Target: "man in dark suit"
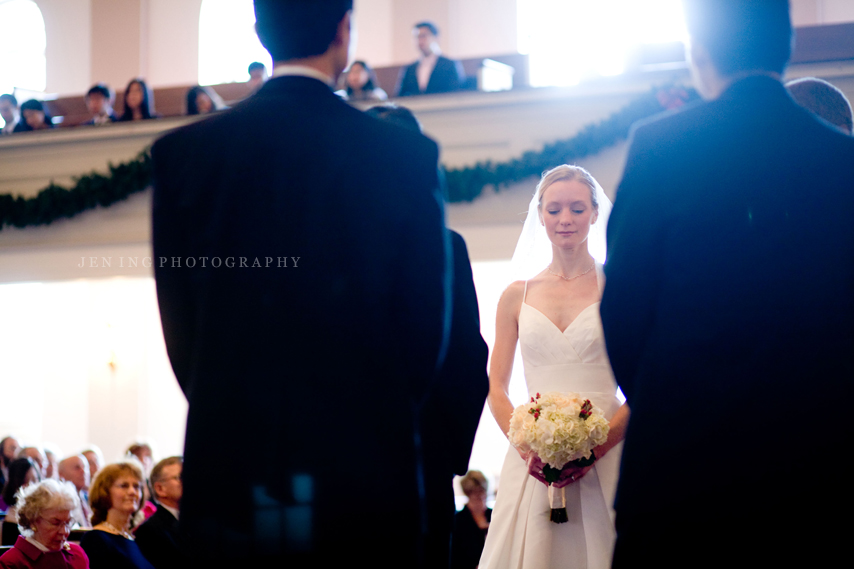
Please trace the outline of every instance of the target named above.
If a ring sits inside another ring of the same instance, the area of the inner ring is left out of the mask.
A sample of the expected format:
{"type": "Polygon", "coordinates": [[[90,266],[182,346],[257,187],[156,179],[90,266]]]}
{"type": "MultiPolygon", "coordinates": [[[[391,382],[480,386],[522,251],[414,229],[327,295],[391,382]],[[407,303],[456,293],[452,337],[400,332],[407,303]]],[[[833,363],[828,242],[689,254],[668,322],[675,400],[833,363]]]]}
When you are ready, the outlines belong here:
{"type": "Polygon", "coordinates": [[[187,567],[192,563],[181,546],[177,530],[178,520],[180,516],[180,504],[183,492],[181,476],[183,460],[179,455],[161,460],[152,470],[149,479],[158,507],[154,514],[135,530],[135,540],[143,554],[153,566],[159,569],[179,569],[187,567]]]}
{"type": "Polygon", "coordinates": [[[155,172],[153,235],[157,288],[166,344],[175,374],[189,400],[181,519],[179,523],[195,554],[206,562],[256,564],[288,562],[325,565],[362,562],[374,567],[418,566],[423,561],[424,511],[420,444],[419,409],[444,358],[450,310],[450,271],[437,171],[438,147],[426,137],[374,120],[340,100],[331,90],[348,60],[351,0],[255,0],[258,34],[276,63],[272,77],[257,94],[230,110],[167,135],[152,148],[155,172]]]}
{"type": "Polygon", "coordinates": [[[691,63],[697,85],[708,101],[636,127],[608,229],[607,283],[601,307],[606,343],[614,372],[631,408],[616,504],[618,536],[614,567],[720,567],[833,566],[847,544],[848,523],[838,515],[851,509],[851,484],[839,458],[850,446],[853,430],[848,416],[854,366],[854,141],[793,102],[780,81],[791,51],[791,27],[787,0],[684,0],[691,41],[691,63]]]}
{"type": "Polygon", "coordinates": [[[419,60],[401,70],[396,91],[396,96],[404,96],[450,92],[462,89],[465,80],[465,76],[460,62],[452,60],[442,56],[438,43],[439,32],[437,26],[431,22],[424,21],[414,25],[413,34],[417,48],[420,54],[419,60]]]}

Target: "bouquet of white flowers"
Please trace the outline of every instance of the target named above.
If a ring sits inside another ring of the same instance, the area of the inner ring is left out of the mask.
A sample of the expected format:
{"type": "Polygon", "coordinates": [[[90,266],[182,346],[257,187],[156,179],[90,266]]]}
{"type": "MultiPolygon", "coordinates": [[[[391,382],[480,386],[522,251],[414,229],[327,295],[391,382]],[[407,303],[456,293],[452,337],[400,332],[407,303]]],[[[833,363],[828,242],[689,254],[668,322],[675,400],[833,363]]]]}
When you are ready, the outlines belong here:
{"type": "MultiPolygon", "coordinates": [[[[550,486],[557,481],[562,470],[568,463],[580,467],[588,466],[596,460],[592,449],[606,442],[609,431],[609,424],[600,409],[594,406],[589,399],[582,399],[578,394],[551,392],[543,395],[537,394],[530,401],[516,408],[511,416],[508,436],[511,444],[525,453],[534,452],[545,464],[543,474],[550,486]]],[[[568,520],[565,505],[565,492],[561,489],[561,506],[556,507],[554,492],[550,492],[552,509],[551,520],[557,523],[562,523],[568,520]]]]}

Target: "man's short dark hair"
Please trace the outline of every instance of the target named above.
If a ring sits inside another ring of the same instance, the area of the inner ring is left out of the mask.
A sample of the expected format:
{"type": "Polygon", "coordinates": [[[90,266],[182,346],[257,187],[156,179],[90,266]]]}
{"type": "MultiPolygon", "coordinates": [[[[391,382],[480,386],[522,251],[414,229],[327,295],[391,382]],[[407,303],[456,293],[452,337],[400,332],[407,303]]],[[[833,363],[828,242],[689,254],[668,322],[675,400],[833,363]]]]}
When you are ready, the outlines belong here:
{"type": "Polygon", "coordinates": [[[13,106],[17,108],[18,106],[18,102],[15,96],[11,94],[4,94],[0,95],[0,101],[9,101],[13,106]]]}
{"type": "Polygon", "coordinates": [[[833,85],[823,80],[813,77],[808,77],[792,81],[786,84],[786,88],[797,103],[811,111],[826,121],[842,129],[850,135],[854,129],[854,119],[850,103],[842,92],[833,85]]]}
{"type": "Polygon", "coordinates": [[[788,0],[683,0],[687,27],[692,40],[704,46],[717,70],[722,76],[731,76],[744,72],[766,71],[782,74],[791,55],[792,43],[792,30],[788,0]]]}
{"type": "Polygon", "coordinates": [[[439,30],[437,26],[433,22],[429,21],[423,21],[414,25],[415,29],[421,28],[425,28],[429,30],[432,35],[437,36],[439,35],[439,30]]]}
{"type": "Polygon", "coordinates": [[[248,72],[250,75],[253,71],[258,70],[262,70],[266,71],[266,67],[263,63],[256,61],[249,64],[248,68],[248,72]]]}
{"type": "Polygon", "coordinates": [[[98,94],[102,95],[106,99],[112,101],[113,99],[113,94],[111,89],[106,85],[102,83],[99,83],[94,85],[90,88],[86,94],[86,98],[88,98],[94,94],[98,94]]]}
{"type": "Polygon", "coordinates": [[[254,0],[256,19],[256,28],[261,42],[276,62],[303,58],[320,55],[326,52],[336,35],[338,25],[353,5],[353,0],[254,0]]]}
{"type": "Polygon", "coordinates": [[[163,470],[167,467],[177,464],[183,464],[183,456],[172,456],[159,461],[154,467],[151,472],[149,480],[153,489],[155,484],[161,481],[163,477],[163,470]]]}

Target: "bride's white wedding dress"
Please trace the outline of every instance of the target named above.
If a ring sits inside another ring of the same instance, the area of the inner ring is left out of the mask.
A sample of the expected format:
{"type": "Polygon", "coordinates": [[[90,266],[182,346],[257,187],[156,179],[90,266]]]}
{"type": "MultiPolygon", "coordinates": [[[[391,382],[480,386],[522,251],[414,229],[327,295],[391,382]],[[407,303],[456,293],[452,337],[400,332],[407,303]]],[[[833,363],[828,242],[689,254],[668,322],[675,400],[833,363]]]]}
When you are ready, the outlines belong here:
{"type": "MultiPolygon", "coordinates": [[[[551,522],[547,487],[528,474],[527,466],[515,449],[510,446],[502,469],[496,503],[479,567],[483,569],[509,568],[540,569],[570,568],[575,569],[609,569],[615,537],[613,502],[616,489],[622,442],[598,460],[584,477],[566,487],[566,506],[569,522],[561,524],[551,522]]],[[[616,394],[617,387],[606,355],[598,302],[586,307],[563,332],[546,316],[525,302],[526,290],[518,319],[520,348],[529,393],[576,392],[589,399],[610,419],[621,404],[616,394]]],[[[601,289],[604,282],[601,266],[597,264],[597,275],[601,289]]]]}

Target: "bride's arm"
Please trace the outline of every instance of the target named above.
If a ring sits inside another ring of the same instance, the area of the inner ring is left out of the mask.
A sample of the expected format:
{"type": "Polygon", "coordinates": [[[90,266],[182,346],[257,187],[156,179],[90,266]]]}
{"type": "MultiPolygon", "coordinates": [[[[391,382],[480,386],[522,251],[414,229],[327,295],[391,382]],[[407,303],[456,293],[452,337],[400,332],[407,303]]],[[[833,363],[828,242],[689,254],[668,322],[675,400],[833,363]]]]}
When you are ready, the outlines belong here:
{"type": "Polygon", "coordinates": [[[514,408],[509,396],[509,386],[518,336],[518,317],[524,291],[524,282],[515,282],[508,287],[502,295],[498,304],[496,316],[496,331],[495,342],[490,362],[488,403],[491,411],[502,432],[506,436],[509,429],[510,418],[514,408]]]}

